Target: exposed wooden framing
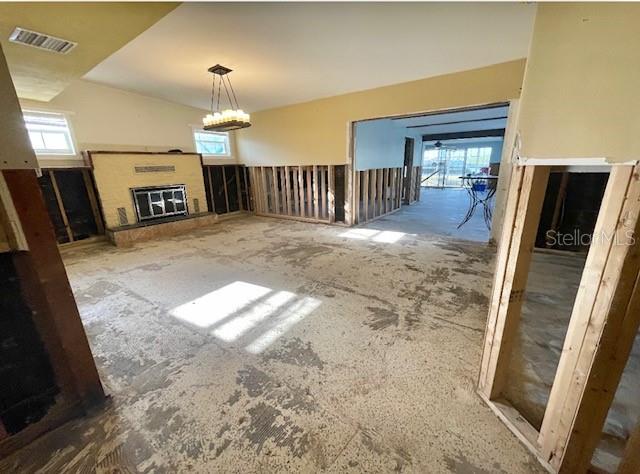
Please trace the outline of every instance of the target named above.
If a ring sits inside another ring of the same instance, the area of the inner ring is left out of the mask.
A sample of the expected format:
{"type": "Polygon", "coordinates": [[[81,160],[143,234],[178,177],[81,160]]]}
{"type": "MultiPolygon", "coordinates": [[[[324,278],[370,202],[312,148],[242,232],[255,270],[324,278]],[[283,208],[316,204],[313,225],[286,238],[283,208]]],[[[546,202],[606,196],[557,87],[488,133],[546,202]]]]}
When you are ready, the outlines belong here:
{"type": "Polygon", "coordinates": [[[318,183],[319,185],[318,166],[313,164],[313,197],[314,215],[316,220],[320,219],[319,210],[319,188],[318,183]]]}
{"type": "Polygon", "coordinates": [[[278,172],[277,167],[274,166],[271,168],[272,172],[272,178],[271,182],[273,193],[272,192],[273,197],[274,207],[271,212],[275,214],[280,214],[281,209],[280,206],[280,195],[278,179],[278,172]]]}
{"type": "MultiPolygon", "coordinates": [[[[562,175],[554,207],[554,210],[549,230],[553,231],[557,231],[558,223],[563,201],[564,201],[566,194],[567,187],[569,179],[569,173],[565,171],[562,175]]],[[[551,247],[550,241],[546,245],[547,247],[551,247]]]]}
{"type": "Polygon", "coordinates": [[[298,175],[299,177],[299,172],[297,167],[293,167],[292,170],[293,176],[292,174],[293,184],[293,197],[294,211],[294,215],[301,215],[300,201],[300,197],[298,184],[299,180],[298,175]]]}
{"type": "Polygon", "coordinates": [[[370,184],[371,188],[370,193],[371,200],[372,218],[378,216],[377,203],[377,175],[378,177],[377,169],[370,170],[371,175],[370,180],[370,184]]]}
{"type": "Polygon", "coordinates": [[[292,216],[291,188],[290,169],[288,165],[284,167],[285,179],[285,187],[287,199],[286,200],[287,214],[292,216]]]}
{"type": "Polygon", "coordinates": [[[492,400],[500,396],[504,387],[512,348],[518,326],[523,298],[528,276],[532,252],[549,173],[549,167],[530,167],[520,168],[516,167],[506,216],[512,224],[503,235],[503,239],[499,249],[485,338],[485,346],[481,368],[481,375],[479,389],[488,399],[492,400]]]}
{"type": "MultiPolygon", "coordinates": [[[[243,173],[244,187],[246,191],[247,200],[246,201],[246,211],[251,211],[255,209],[252,209],[251,200],[251,193],[249,187],[249,181],[247,177],[248,175],[249,170],[246,166],[244,167],[243,168],[243,173]]],[[[253,179],[251,179],[251,183],[254,183],[253,179]]],[[[255,199],[254,202],[255,204],[255,199]]]]}
{"type": "Polygon", "coordinates": [[[216,213],[214,201],[213,187],[212,182],[211,170],[211,166],[207,166],[206,169],[207,170],[208,182],[209,193],[211,202],[210,201],[211,206],[210,211],[214,213],[216,213]]]}
{"type": "Polygon", "coordinates": [[[327,215],[330,223],[335,223],[335,165],[329,165],[327,171],[328,175],[327,177],[328,183],[327,206],[328,210],[327,215]]]}
{"type": "Polygon", "coordinates": [[[321,183],[320,185],[321,189],[320,193],[321,215],[322,217],[327,218],[328,216],[328,209],[327,211],[328,201],[327,189],[328,167],[323,166],[320,173],[321,183]]]}
{"type": "Polygon", "coordinates": [[[384,170],[382,169],[377,172],[377,189],[376,193],[377,203],[378,217],[386,212],[383,208],[383,186],[384,170]]]}
{"type": "Polygon", "coordinates": [[[361,176],[361,172],[355,170],[353,180],[354,196],[353,200],[354,216],[354,224],[358,224],[361,220],[360,213],[361,191],[361,184],[360,180],[361,176]]]}
{"type": "Polygon", "coordinates": [[[312,186],[312,177],[311,173],[312,169],[310,167],[306,167],[305,171],[306,175],[306,188],[307,210],[307,215],[312,217],[313,213],[313,199],[312,195],[313,191],[312,186]]]}
{"type": "Polygon", "coordinates": [[[56,181],[55,174],[53,170],[48,171],[56,199],[61,216],[64,225],[70,242],[74,241],[73,233],[69,223],[68,219],[62,198],[56,181]]]}
{"type": "Polygon", "coordinates": [[[300,216],[305,218],[306,214],[305,194],[304,183],[304,171],[302,166],[298,166],[298,181],[300,201],[300,216]]]}
{"type": "Polygon", "coordinates": [[[225,202],[226,212],[228,213],[230,210],[228,195],[227,182],[226,177],[225,166],[221,166],[222,175],[223,187],[225,202]]]}
{"type": "Polygon", "coordinates": [[[104,234],[105,230],[103,221],[101,213],[92,178],[91,177],[91,172],[87,169],[82,169],[81,171],[87,194],[94,217],[96,224],[98,234],[104,234]]]}
{"type": "Polygon", "coordinates": [[[382,190],[381,194],[382,198],[383,205],[382,203],[383,214],[389,213],[389,205],[388,201],[389,193],[388,188],[389,168],[383,168],[382,190]]]}
{"type": "Polygon", "coordinates": [[[365,170],[361,172],[363,174],[362,178],[363,188],[363,210],[364,218],[359,222],[366,222],[369,218],[368,208],[369,206],[369,170],[365,170]]]}
{"type": "Polygon", "coordinates": [[[267,171],[265,167],[260,167],[261,190],[262,202],[262,213],[266,213],[269,212],[269,189],[267,186],[267,177],[266,175],[267,171]]]}
{"type": "Polygon", "coordinates": [[[353,168],[354,167],[351,159],[345,167],[345,172],[344,181],[346,186],[344,196],[345,196],[344,203],[344,222],[347,227],[355,224],[355,214],[358,203],[355,199],[355,187],[354,185],[357,173],[353,168]]]}
{"type": "Polygon", "coordinates": [[[396,207],[400,208],[402,204],[403,184],[403,178],[404,168],[400,168],[397,173],[397,180],[396,187],[397,185],[396,203],[396,207]]]}
{"type": "Polygon", "coordinates": [[[270,217],[283,219],[301,221],[301,222],[316,223],[329,224],[329,221],[323,219],[317,220],[313,217],[289,216],[285,214],[261,213],[260,212],[260,216],[270,217]]]}
{"type": "Polygon", "coordinates": [[[587,469],[593,452],[601,436],[601,431],[640,324],[640,292],[638,279],[640,268],[640,239],[636,238],[640,230],[640,179],[638,167],[618,166],[611,173],[594,233],[599,238],[592,242],[575,303],[557,373],[551,392],[539,438],[542,453],[557,470],[563,473],[582,472],[587,469]],[[602,238],[607,232],[610,238],[602,238]]]}
{"type": "Polygon", "coordinates": [[[287,213],[289,197],[287,193],[285,173],[285,167],[281,166],[282,167],[278,167],[279,175],[279,180],[281,193],[282,213],[287,213]]]}
{"type": "Polygon", "coordinates": [[[240,167],[236,165],[235,167],[236,187],[237,198],[238,202],[239,210],[243,210],[244,206],[243,205],[242,194],[240,176],[240,167]]]}
{"type": "Polygon", "coordinates": [[[640,472],[640,424],[639,422],[633,431],[630,436],[625,449],[623,457],[616,474],[636,474],[640,472]]]}

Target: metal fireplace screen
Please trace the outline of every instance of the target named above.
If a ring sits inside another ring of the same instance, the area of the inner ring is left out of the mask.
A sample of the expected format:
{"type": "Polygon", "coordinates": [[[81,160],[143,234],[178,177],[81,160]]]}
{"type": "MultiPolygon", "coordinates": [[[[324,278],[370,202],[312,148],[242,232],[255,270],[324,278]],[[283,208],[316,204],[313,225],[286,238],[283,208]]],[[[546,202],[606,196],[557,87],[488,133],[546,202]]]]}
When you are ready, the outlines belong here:
{"type": "Polygon", "coordinates": [[[132,189],[133,193],[138,221],[142,221],[167,217],[187,214],[187,209],[185,189],[185,185],[174,185],[165,187],[141,188],[132,189]]]}

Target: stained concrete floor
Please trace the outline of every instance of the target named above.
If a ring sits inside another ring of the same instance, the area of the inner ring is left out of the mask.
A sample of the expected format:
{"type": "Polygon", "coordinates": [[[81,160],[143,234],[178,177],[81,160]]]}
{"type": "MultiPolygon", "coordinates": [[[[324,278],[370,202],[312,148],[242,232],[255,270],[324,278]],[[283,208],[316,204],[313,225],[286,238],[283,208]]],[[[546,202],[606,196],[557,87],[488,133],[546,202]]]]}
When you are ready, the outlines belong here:
{"type": "Polygon", "coordinates": [[[482,210],[479,206],[470,220],[458,229],[457,227],[467,213],[470,201],[467,191],[463,188],[441,188],[421,187],[421,200],[409,206],[404,206],[398,211],[373,222],[374,227],[381,229],[396,230],[401,229],[405,232],[423,235],[443,236],[458,239],[479,242],[489,242],[490,232],[484,221],[482,210]]]}
{"type": "Polygon", "coordinates": [[[473,392],[478,370],[492,274],[493,251],[482,245],[382,229],[353,229],[247,216],[181,236],[122,249],[107,246],[74,250],[64,255],[69,275],[101,376],[113,402],[89,417],[74,421],[0,462],[0,472],[266,472],[313,472],[528,473],[543,472],[531,455],[473,392]]]}

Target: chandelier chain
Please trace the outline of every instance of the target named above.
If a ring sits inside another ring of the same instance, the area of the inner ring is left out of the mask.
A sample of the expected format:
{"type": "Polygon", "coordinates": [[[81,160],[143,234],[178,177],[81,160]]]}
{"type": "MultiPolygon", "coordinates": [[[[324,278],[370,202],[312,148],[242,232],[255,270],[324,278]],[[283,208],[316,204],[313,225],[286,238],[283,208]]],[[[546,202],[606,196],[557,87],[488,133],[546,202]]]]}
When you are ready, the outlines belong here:
{"type": "Polygon", "coordinates": [[[233,87],[229,77],[227,75],[227,80],[232,93],[235,104],[236,109],[239,109],[239,104],[233,87]]]}

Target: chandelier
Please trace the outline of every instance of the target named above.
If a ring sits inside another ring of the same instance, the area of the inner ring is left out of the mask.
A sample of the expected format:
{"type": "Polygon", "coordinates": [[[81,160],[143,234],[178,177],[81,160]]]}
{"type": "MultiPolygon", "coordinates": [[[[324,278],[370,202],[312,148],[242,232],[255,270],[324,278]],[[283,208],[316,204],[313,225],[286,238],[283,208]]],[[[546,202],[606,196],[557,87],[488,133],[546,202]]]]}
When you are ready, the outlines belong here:
{"type": "Polygon", "coordinates": [[[211,113],[206,115],[203,119],[204,130],[211,131],[223,131],[223,132],[250,127],[250,116],[241,109],[239,107],[235,93],[228,75],[232,70],[219,64],[207,69],[213,76],[211,95],[211,113]],[[220,110],[221,87],[224,87],[229,107],[228,109],[220,110]],[[217,94],[216,91],[216,82],[217,84],[217,94]]]}

